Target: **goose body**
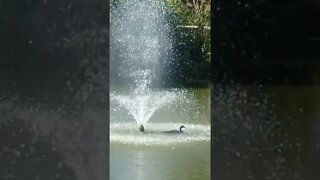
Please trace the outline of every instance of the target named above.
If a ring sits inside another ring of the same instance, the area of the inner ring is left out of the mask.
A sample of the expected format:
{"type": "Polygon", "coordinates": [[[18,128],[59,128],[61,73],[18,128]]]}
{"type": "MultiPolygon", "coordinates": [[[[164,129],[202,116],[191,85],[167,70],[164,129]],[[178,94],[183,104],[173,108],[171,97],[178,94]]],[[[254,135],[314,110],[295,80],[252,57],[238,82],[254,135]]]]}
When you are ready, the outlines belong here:
{"type": "Polygon", "coordinates": [[[175,130],[165,131],[162,133],[174,134],[178,134],[183,133],[182,128],[185,128],[182,124],[179,129],[180,130],[175,130]]]}

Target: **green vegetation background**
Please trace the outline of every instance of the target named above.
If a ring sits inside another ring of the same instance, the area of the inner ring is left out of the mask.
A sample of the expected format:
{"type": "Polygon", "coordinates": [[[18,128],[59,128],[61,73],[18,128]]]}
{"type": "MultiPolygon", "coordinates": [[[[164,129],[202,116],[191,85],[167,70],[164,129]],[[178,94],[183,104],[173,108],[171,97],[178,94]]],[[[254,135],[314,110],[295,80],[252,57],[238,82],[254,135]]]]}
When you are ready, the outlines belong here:
{"type": "Polygon", "coordinates": [[[181,64],[180,71],[182,73],[176,73],[176,81],[170,81],[174,84],[180,84],[183,86],[199,87],[206,86],[210,83],[211,63],[211,0],[164,0],[169,12],[169,20],[173,21],[173,26],[176,42],[174,45],[179,53],[177,57],[178,64],[181,64]]]}

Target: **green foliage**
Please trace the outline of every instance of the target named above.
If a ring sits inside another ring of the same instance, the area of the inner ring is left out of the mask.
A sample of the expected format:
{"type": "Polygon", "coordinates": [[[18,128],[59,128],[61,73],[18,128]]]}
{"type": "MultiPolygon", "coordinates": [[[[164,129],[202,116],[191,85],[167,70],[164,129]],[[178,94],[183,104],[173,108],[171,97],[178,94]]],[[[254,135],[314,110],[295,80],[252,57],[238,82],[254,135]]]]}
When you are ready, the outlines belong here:
{"type": "Polygon", "coordinates": [[[164,0],[165,3],[176,16],[178,18],[183,22],[183,21],[189,25],[193,25],[202,27],[206,26],[209,27],[210,25],[210,8],[211,10],[210,4],[210,0],[181,0],[164,0]]]}
{"type": "Polygon", "coordinates": [[[197,26],[195,38],[201,43],[201,47],[203,56],[209,62],[211,58],[211,34],[210,30],[211,24],[211,17],[210,19],[211,11],[211,0],[163,0],[168,8],[168,9],[176,27],[177,28],[183,26],[185,27],[188,26],[191,28],[194,28],[191,26],[197,26]]]}

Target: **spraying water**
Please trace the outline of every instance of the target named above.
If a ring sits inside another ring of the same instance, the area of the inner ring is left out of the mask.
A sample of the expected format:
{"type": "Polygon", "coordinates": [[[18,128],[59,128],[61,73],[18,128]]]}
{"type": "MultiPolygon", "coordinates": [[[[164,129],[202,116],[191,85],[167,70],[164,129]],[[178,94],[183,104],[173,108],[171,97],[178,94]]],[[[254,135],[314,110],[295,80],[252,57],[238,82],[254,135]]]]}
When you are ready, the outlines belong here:
{"type": "MultiPolygon", "coordinates": [[[[163,131],[180,125],[172,123],[154,123],[151,125],[149,121],[157,111],[165,107],[172,106],[169,110],[176,111],[175,105],[180,104],[184,113],[195,104],[195,99],[192,93],[185,89],[155,89],[161,80],[161,72],[166,71],[171,71],[174,69],[164,69],[163,67],[174,62],[172,57],[172,44],[170,36],[170,27],[166,20],[166,9],[163,2],[150,0],[125,0],[117,2],[111,3],[110,35],[110,67],[111,77],[110,82],[111,86],[110,103],[111,110],[120,111],[122,112],[117,114],[128,114],[128,116],[116,116],[111,113],[110,119],[112,123],[110,127],[110,140],[114,142],[142,144],[168,144],[180,142],[186,142],[192,140],[201,141],[210,139],[210,132],[208,126],[195,126],[189,123],[187,127],[188,131],[181,138],[167,139],[167,135],[158,135],[163,131]],[[140,126],[140,131],[144,131],[145,126],[148,130],[143,138],[139,135],[137,125],[140,126]],[[134,123],[128,123],[128,119],[134,119],[134,123]],[[119,123],[123,118],[125,123],[119,123]],[[121,92],[119,91],[124,89],[128,90],[121,92]]],[[[180,118],[185,121],[187,118],[180,118]]]]}
{"type": "Polygon", "coordinates": [[[111,76],[114,78],[125,79],[127,84],[130,84],[130,91],[129,95],[119,95],[112,92],[111,99],[117,101],[119,105],[126,108],[134,118],[138,124],[146,124],[155,111],[166,104],[170,103],[178,97],[177,93],[167,91],[157,92],[151,90],[151,85],[159,79],[160,65],[160,61],[167,61],[171,45],[168,35],[168,27],[163,17],[165,10],[163,4],[149,0],[142,1],[134,0],[124,1],[120,3],[116,3],[112,9],[111,16],[111,62],[113,62],[111,69],[111,76]]]}
{"type": "Polygon", "coordinates": [[[164,5],[160,2],[149,0],[125,0],[114,4],[111,8],[111,18],[110,22],[111,34],[110,52],[111,66],[111,83],[113,83],[119,79],[125,79],[127,84],[129,84],[134,89],[139,86],[138,90],[146,90],[151,84],[159,80],[159,74],[161,71],[161,65],[170,58],[171,44],[169,36],[169,26],[166,22],[164,17],[165,13],[164,5]]]}

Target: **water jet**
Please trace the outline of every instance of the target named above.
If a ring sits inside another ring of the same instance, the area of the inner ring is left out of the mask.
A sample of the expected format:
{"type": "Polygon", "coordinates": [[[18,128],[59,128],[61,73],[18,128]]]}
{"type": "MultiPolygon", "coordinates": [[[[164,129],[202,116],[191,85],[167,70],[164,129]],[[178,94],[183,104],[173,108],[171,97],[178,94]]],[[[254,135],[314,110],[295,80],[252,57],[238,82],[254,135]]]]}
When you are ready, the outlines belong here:
{"type": "MultiPolygon", "coordinates": [[[[146,136],[152,135],[152,137],[158,136],[164,139],[163,132],[170,128],[170,121],[166,124],[155,115],[166,116],[171,119],[173,115],[177,121],[185,121],[185,119],[199,119],[199,117],[192,117],[188,113],[196,115],[200,113],[190,113],[197,111],[198,105],[193,91],[183,88],[168,88],[159,86],[157,83],[161,82],[161,73],[169,71],[174,71],[176,67],[173,53],[171,31],[172,28],[166,20],[166,8],[163,2],[156,2],[152,0],[125,0],[112,7],[110,25],[111,31],[110,41],[111,79],[111,87],[120,87],[118,88],[111,88],[110,100],[111,112],[111,123],[116,123],[118,127],[123,125],[123,129],[127,128],[125,124],[129,121],[135,121],[138,126],[139,132],[145,132],[146,125],[148,125],[148,133],[144,134],[146,136]],[[152,134],[154,122],[162,122],[162,129],[158,129],[152,134]],[[117,84],[120,78],[126,85],[117,84]],[[165,110],[165,113],[159,113],[165,110]],[[152,123],[148,122],[152,119],[152,123]],[[123,124],[118,123],[123,121],[123,124]]],[[[135,125],[129,128],[127,133],[119,136],[120,131],[111,129],[110,134],[111,142],[117,141],[113,138],[122,136],[124,138],[133,135],[137,135],[137,126],[135,125]],[[127,134],[130,132],[134,134],[127,134]]],[[[166,131],[165,133],[181,133],[184,126],[181,126],[179,130],[166,131]]],[[[199,140],[204,138],[193,137],[189,139],[199,140]]],[[[135,141],[144,141],[138,138],[134,138],[135,141]]],[[[188,128],[188,132],[194,130],[188,128]]],[[[208,133],[205,139],[209,139],[208,133]]],[[[199,132],[193,132],[194,135],[199,132]]]]}

